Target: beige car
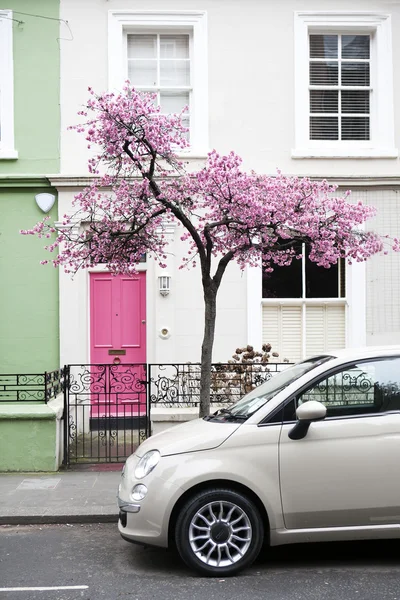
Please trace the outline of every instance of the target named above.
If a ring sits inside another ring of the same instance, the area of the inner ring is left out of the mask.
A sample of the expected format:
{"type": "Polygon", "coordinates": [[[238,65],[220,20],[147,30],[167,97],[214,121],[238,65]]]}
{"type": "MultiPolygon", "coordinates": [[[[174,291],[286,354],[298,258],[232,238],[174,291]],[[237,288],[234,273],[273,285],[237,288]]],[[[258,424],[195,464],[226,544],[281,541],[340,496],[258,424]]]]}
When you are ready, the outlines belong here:
{"type": "Polygon", "coordinates": [[[272,545],[306,542],[400,537],[400,346],[340,351],[312,358],[288,368],[248,394],[228,409],[223,409],[208,417],[177,426],[146,440],[126,462],[118,492],[120,534],[128,541],[163,547],[174,545],[187,565],[205,575],[222,576],[233,574],[250,565],[258,555],[265,540],[272,545]]]}

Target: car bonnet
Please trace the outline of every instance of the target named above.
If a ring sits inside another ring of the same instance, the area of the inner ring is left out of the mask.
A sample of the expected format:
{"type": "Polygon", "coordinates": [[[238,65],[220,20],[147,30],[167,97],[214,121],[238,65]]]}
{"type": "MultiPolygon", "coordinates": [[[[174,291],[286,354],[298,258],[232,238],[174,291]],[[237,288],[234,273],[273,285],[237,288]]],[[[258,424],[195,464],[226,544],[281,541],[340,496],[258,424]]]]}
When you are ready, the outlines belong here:
{"type": "Polygon", "coordinates": [[[159,450],[162,456],[211,449],[220,446],[241,424],[236,422],[232,423],[224,422],[207,421],[202,419],[197,419],[178,425],[172,427],[149,438],[141,444],[135,454],[141,457],[148,451],[155,449],[159,450]]]}

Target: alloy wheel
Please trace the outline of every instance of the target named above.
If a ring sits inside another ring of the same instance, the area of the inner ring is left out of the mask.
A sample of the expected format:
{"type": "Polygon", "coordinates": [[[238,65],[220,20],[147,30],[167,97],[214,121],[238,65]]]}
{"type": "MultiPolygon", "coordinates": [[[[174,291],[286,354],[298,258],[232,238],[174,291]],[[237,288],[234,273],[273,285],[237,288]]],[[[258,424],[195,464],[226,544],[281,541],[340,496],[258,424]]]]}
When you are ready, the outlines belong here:
{"type": "Polygon", "coordinates": [[[233,565],[242,559],[251,545],[253,532],[249,517],[241,507],[234,503],[224,500],[207,503],[198,510],[191,519],[189,527],[189,541],[192,551],[200,561],[211,567],[227,567],[233,565]]]}

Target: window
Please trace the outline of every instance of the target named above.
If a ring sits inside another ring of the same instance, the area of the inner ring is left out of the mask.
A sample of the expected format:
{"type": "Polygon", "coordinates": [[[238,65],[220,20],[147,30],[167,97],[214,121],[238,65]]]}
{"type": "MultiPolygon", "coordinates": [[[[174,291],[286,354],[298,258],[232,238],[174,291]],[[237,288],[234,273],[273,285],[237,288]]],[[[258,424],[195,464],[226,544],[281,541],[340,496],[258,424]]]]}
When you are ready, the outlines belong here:
{"type": "Polygon", "coordinates": [[[297,400],[297,406],[310,400],[316,400],[324,404],[327,408],[327,417],[353,416],[400,410],[400,357],[358,363],[350,366],[322,380],[301,395],[297,400]]]}
{"type": "Polygon", "coordinates": [[[318,266],[309,259],[305,245],[302,245],[302,258],[293,260],[290,266],[284,267],[276,266],[272,273],[262,273],[262,343],[271,343],[274,350],[278,352],[281,358],[293,362],[339,348],[344,348],[346,344],[346,312],[345,265],[343,259],[328,269],[318,266]]]}
{"type": "Polygon", "coordinates": [[[14,101],[13,78],[12,22],[12,11],[4,10],[0,10],[0,159],[16,159],[18,155],[14,148],[14,101]]]}
{"type": "Polygon", "coordinates": [[[390,16],[371,13],[295,13],[295,110],[296,146],[292,153],[293,158],[316,157],[397,157],[398,153],[394,146],[393,123],[393,101],[391,31],[390,16]]]}
{"type": "Polygon", "coordinates": [[[109,11],[109,88],[120,90],[127,79],[138,89],[157,93],[157,100],[163,114],[180,112],[185,105],[189,106],[189,112],[185,114],[184,123],[189,129],[190,155],[206,156],[208,149],[208,115],[207,62],[207,21],[205,12],[145,11],[109,11]]]}
{"type": "MultiPolygon", "coordinates": [[[[290,366],[272,377],[248,393],[239,401],[229,408],[230,413],[236,416],[248,417],[255,413],[260,408],[275,397],[280,392],[305,374],[332,359],[330,356],[321,356],[290,366]]],[[[280,418],[275,415],[274,418],[268,419],[268,423],[275,422],[280,422],[280,418]]]]}
{"type": "Polygon", "coordinates": [[[313,34],[309,36],[310,60],[309,80],[310,108],[310,140],[370,140],[370,35],[327,35],[313,34]]]}
{"type": "Polygon", "coordinates": [[[161,107],[161,112],[165,114],[172,113],[180,113],[185,106],[189,106],[189,113],[185,113],[184,121],[185,127],[190,127],[190,109],[192,88],[191,84],[190,39],[189,34],[127,34],[127,50],[128,78],[137,90],[157,92],[157,102],[161,107]]]}
{"type": "Polygon", "coordinates": [[[302,244],[302,259],[294,259],[290,265],[285,267],[275,266],[273,271],[270,273],[263,272],[263,298],[345,298],[345,264],[344,260],[340,260],[336,265],[332,265],[329,269],[320,267],[308,259],[308,252],[302,244]]]}

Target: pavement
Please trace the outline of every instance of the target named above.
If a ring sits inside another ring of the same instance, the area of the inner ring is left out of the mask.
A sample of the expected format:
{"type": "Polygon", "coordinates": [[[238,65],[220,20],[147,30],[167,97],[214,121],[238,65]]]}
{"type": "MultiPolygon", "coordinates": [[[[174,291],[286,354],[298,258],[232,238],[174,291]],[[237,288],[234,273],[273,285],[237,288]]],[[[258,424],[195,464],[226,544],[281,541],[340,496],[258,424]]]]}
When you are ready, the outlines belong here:
{"type": "Polygon", "coordinates": [[[0,525],[79,523],[117,522],[118,512],[116,497],[122,464],[92,466],[77,470],[69,470],[52,473],[0,473],[0,525]]]}

